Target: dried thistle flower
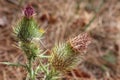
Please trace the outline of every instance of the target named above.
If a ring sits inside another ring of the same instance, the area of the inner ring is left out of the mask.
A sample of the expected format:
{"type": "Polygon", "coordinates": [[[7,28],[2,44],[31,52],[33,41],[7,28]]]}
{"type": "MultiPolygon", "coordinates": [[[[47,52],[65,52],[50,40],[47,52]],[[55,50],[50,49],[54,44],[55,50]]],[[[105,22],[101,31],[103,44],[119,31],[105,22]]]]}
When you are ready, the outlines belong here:
{"type": "Polygon", "coordinates": [[[88,45],[90,44],[91,40],[91,39],[87,33],[82,33],[84,34],[81,34],[74,38],[69,40],[68,42],[63,44],[59,44],[58,46],[54,46],[56,47],[52,50],[52,54],[51,63],[52,65],[56,70],[64,72],[71,69],[77,65],[81,60],[81,55],[79,54],[75,54],[79,52],[82,53],[86,51],[88,45]]]}
{"type": "Polygon", "coordinates": [[[86,33],[83,33],[74,38],[69,40],[68,43],[69,45],[70,43],[70,45],[75,52],[78,53],[78,52],[82,54],[83,53],[85,53],[88,46],[91,42],[91,40],[90,36],[86,33]]]}

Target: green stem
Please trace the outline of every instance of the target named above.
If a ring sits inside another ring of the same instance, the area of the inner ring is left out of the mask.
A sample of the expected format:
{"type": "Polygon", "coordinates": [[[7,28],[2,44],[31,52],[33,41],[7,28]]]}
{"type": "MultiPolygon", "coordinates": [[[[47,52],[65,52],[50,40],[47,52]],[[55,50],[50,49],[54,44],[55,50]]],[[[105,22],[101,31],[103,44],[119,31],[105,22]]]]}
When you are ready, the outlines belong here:
{"type": "Polygon", "coordinates": [[[46,69],[40,60],[39,59],[40,65],[41,67],[46,74],[47,74],[47,70],[46,69]]]}
{"type": "Polygon", "coordinates": [[[54,77],[58,76],[58,74],[53,68],[48,72],[50,73],[46,74],[45,80],[59,80],[54,78],[54,77]]]}
{"type": "Polygon", "coordinates": [[[35,76],[34,71],[32,65],[32,59],[33,58],[29,59],[29,64],[28,62],[29,66],[29,72],[30,80],[35,80],[35,76]]]}

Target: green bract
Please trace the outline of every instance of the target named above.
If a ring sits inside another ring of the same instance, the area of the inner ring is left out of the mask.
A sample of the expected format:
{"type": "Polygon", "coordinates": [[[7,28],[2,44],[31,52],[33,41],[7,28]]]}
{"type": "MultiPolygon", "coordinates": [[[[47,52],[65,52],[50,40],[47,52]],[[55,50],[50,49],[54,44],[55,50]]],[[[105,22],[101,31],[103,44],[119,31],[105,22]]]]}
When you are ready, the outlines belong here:
{"type": "Polygon", "coordinates": [[[78,63],[80,56],[76,54],[75,53],[72,49],[70,45],[66,43],[62,43],[64,44],[60,44],[54,47],[52,51],[52,55],[51,60],[50,60],[52,65],[56,70],[64,72],[71,69],[78,63]]]}
{"type": "Polygon", "coordinates": [[[22,49],[25,53],[26,54],[28,59],[30,59],[32,56],[33,60],[34,60],[38,53],[40,53],[39,46],[37,44],[33,43],[20,43],[20,45],[22,49]]]}
{"type": "Polygon", "coordinates": [[[19,23],[18,21],[17,28],[16,26],[14,30],[18,39],[23,42],[31,42],[33,38],[34,39],[38,38],[39,39],[42,35],[44,33],[40,33],[39,29],[37,24],[33,18],[27,19],[29,18],[24,17],[19,23]]]}

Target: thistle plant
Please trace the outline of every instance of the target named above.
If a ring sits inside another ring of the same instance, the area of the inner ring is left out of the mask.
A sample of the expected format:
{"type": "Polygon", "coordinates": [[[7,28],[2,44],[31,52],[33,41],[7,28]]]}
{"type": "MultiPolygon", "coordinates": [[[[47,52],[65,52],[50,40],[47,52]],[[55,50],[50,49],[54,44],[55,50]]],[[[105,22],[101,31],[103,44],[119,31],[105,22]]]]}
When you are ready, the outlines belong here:
{"type": "Polygon", "coordinates": [[[38,24],[36,22],[33,17],[34,11],[33,7],[29,5],[25,8],[24,12],[24,16],[23,17],[18,23],[14,29],[14,32],[19,42],[19,47],[23,50],[26,55],[28,61],[26,65],[26,68],[29,74],[29,78],[32,80],[35,80],[36,79],[35,75],[35,71],[33,69],[33,63],[35,60],[38,54],[40,53],[39,44],[35,43],[37,42],[33,40],[40,40],[41,36],[42,38],[43,32],[40,32],[39,27],[38,29],[38,24]]]}
{"type": "Polygon", "coordinates": [[[44,73],[44,77],[40,79],[43,80],[58,80],[58,79],[60,75],[65,73],[70,70],[71,70],[80,62],[82,54],[86,52],[87,48],[91,41],[91,39],[87,33],[83,33],[74,38],[70,39],[67,41],[63,43],[60,43],[54,46],[50,51],[50,55],[47,55],[45,54],[46,52],[40,49],[40,45],[37,43],[40,42],[42,37],[44,36],[44,32],[46,32],[42,29],[39,29],[38,25],[34,19],[34,16],[33,16],[35,12],[32,6],[31,5],[27,5],[27,6],[24,10],[24,15],[19,21],[16,25],[13,30],[16,38],[17,38],[18,42],[18,47],[20,47],[22,51],[23,51],[26,56],[27,60],[26,64],[17,63],[3,62],[0,63],[12,66],[21,66],[25,68],[28,74],[26,78],[26,80],[34,80],[38,79],[36,77],[38,73],[40,71],[44,73]],[[33,67],[33,65],[36,61],[37,58],[39,61],[39,65],[35,67],[33,67]],[[46,58],[48,60],[47,64],[44,64],[44,59],[42,58],[46,58]]]}

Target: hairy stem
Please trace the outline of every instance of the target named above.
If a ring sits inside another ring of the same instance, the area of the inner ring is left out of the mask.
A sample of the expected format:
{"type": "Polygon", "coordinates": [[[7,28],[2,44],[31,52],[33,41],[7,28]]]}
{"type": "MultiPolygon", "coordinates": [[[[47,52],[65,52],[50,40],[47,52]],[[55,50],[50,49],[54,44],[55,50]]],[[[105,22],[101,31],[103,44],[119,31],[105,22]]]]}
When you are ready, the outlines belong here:
{"type": "Polygon", "coordinates": [[[32,58],[30,58],[29,61],[28,66],[29,64],[29,72],[30,80],[35,80],[35,76],[34,71],[32,65],[32,58]]]}

